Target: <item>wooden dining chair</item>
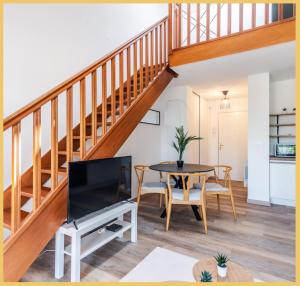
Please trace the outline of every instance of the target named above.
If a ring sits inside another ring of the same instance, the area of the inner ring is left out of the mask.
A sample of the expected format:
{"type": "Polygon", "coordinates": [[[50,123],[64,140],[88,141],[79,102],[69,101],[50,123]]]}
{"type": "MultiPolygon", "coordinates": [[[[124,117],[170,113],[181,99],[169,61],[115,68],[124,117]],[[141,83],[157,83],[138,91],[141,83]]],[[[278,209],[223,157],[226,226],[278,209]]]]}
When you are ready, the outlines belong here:
{"type": "MultiPolygon", "coordinates": [[[[167,182],[167,173],[165,172],[160,171],[159,173],[160,175],[160,182],[162,182],[166,184],[167,182]]],[[[160,164],[176,164],[176,162],[174,161],[164,161],[162,162],[158,163],[160,164]]],[[[162,206],[162,201],[163,201],[162,199],[163,195],[161,193],[160,198],[160,209],[162,206]]],[[[175,181],[173,180],[171,180],[171,184],[174,185],[175,183],[175,181]]]]}
{"type": "Polygon", "coordinates": [[[158,181],[159,182],[144,182],[144,177],[146,172],[150,171],[149,166],[143,165],[136,165],[134,166],[138,181],[138,186],[137,203],[139,206],[140,200],[142,195],[149,194],[160,194],[160,196],[165,196],[165,205],[167,205],[167,187],[166,183],[158,181]]]}
{"type": "Polygon", "coordinates": [[[199,210],[202,215],[205,231],[206,235],[207,233],[206,205],[206,179],[207,175],[203,173],[168,173],[167,176],[168,198],[167,214],[166,227],[167,232],[169,228],[171,214],[172,210],[172,205],[176,204],[179,205],[195,205],[199,206],[199,210]],[[183,189],[174,188],[171,184],[172,176],[175,176],[182,180],[183,189]],[[192,184],[195,179],[200,182],[202,187],[201,189],[197,188],[191,188],[192,184]]]}
{"type": "MultiPolygon", "coordinates": [[[[214,168],[213,173],[214,171],[214,177],[209,177],[215,181],[216,182],[206,182],[206,191],[207,196],[211,196],[216,195],[217,198],[218,208],[220,211],[220,195],[230,197],[232,208],[233,215],[235,220],[237,219],[235,207],[234,198],[232,189],[231,176],[230,174],[232,170],[232,166],[222,165],[215,165],[214,168]],[[216,169],[219,169],[219,171],[223,171],[224,175],[224,176],[223,180],[220,179],[217,174],[216,169]]],[[[201,188],[201,184],[197,184],[193,187],[200,188],[201,188]]]]}

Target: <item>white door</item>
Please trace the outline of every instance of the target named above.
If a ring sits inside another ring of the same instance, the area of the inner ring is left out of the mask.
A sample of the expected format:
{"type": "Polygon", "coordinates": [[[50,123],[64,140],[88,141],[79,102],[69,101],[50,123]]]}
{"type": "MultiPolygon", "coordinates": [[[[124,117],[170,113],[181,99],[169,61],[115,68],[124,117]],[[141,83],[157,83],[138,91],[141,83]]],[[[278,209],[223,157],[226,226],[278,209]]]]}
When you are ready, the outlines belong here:
{"type": "MultiPolygon", "coordinates": [[[[219,137],[218,156],[220,165],[228,165],[232,167],[232,172],[231,176],[232,180],[243,181],[244,179],[244,169],[246,164],[247,158],[247,145],[248,137],[247,139],[248,129],[248,117],[247,112],[225,112],[223,113],[219,113],[219,137]]],[[[221,178],[223,174],[219,174],[221,178]]]]}

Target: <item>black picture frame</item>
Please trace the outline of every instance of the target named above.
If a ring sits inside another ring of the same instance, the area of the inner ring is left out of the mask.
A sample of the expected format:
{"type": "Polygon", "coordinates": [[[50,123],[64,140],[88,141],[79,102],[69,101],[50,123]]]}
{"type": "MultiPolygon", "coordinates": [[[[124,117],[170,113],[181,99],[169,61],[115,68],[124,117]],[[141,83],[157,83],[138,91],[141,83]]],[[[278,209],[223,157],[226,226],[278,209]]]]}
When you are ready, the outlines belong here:
{"type": "Polygon", "coordinates": [[[154,112],[158,114],[158,121],[156,123],[147,121],[140,121],[140,123],[145,124],[153,125],[158,126],[160,126],[160,111],[152,109],[149,109],[147,113],[145,115],[145,117],[148,112],[154,112]]]}

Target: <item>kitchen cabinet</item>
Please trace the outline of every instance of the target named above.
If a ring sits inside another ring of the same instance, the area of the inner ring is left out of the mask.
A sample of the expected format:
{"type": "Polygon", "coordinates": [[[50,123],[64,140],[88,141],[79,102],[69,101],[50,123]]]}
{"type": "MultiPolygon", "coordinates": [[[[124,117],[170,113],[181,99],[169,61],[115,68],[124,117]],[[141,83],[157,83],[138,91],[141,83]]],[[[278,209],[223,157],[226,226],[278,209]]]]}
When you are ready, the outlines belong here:
{"type": "Polygon", "coordinates": [[[296,198],[296,166],[295,161],[270,160],[270,197],[271,203],[276,204],[290,206],[295,206],[296,198]]]}

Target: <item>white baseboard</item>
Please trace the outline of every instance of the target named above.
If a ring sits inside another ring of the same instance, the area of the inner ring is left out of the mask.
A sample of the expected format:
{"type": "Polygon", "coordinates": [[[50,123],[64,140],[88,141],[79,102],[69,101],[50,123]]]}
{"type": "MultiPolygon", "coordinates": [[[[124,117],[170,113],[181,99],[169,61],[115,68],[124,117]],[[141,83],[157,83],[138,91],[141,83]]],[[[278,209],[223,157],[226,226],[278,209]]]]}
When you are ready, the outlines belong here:
{"type": "Polygon", "coordinates": [[[252,204],[267,206],[270,206],[271,204],[271,203],[267,201],[255,200],[251,199],[247,199],[247,203],[252,204]]]}
{"type": "Polygon", "coordinates": [[[274,204],[287,206],[294,207],[296,206],[296,204],[295,200],[286,199],[282,198],[272,197],[269,199],[271,199],[271,203],[274,204]]]}

